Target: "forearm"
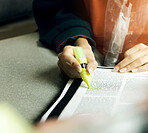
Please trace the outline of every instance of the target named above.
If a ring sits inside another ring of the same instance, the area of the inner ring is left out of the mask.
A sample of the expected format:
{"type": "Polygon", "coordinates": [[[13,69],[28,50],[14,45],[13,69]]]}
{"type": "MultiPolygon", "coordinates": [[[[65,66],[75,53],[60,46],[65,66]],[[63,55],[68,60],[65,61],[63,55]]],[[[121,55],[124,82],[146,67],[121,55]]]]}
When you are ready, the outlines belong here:
{"type": "MultiPolygon", "coordinates": [[[[67,45],[68,40],[70,40],[70,39],[75,41],[77,38],[82,37],[87,38],[93,42],[91,43],[94,43],[91,37],[92,37],[92,32],[91,27],[84,17],[81,17],[81,15],[77,15],[82,13],[80,11],[79,13],[75,6],[76,5],[75,3],[80,1],[76,0],[73,0],[69,2],[69,0],[60,0],[56,1],[42,0],[34,0],[33,7],[34,12],[36,21],[39,29],[40,37],[40,41],[44,43],[48,47],[53,49],[58,52],[61,52],[64,46],[67,45]]],[[[82,12],[85,12],[85,10],[82,6],[82,12]]]]}

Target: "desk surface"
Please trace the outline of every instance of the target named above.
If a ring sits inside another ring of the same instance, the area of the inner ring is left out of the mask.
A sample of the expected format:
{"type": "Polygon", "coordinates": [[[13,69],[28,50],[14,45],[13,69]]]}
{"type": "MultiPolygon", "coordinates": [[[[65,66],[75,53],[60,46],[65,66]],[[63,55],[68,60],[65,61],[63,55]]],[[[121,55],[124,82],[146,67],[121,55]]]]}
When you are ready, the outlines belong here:
{"type": "Polygon", "coordinates": [[[64,79],[62,74],[57,66],[57,56],[54,52],[42,47],[37,45],[38,36],[37,32],[32,34],[29,34],[0,41],[0,101],[6,101],[13,105],[21,114],[31,122],[35,119],[40,115],[42,111],[44,111],[46,107],[56,96],[64,87],[66,83],[66,79],[64,79]]]}

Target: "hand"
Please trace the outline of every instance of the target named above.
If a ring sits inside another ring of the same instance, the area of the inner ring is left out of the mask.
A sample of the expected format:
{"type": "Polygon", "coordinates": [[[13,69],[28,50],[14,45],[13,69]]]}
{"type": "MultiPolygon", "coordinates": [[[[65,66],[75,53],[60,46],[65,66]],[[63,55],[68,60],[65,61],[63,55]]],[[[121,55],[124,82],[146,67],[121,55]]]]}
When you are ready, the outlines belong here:
{"type": "Polygon", "coordinates": [[[148,71],[148,46],[144,44],[141,43],[126,51],[124,55],[125,58],[114,67],[113,71],[126,72],[139,72],[148,71]]]}
{"type": "Polygon", "coordinates": [[[86,56],[88,64],[87,67],[87,71],[91,74],[95,69],[98,65],[96,61],[93,53],[91,47],[86,39],[82,38],[78,38],[75,43],[74,45],[75,45],[75,46],[69,46],[65,46],[63,50],[58,56],[59,60],[58,61],[58,65],[59,67],[68,77],[73,78],[82,78],[80,77],[81,67],[79,63],[74,56],[74,52],[73,52],[76,45],[77,47],[78,46],[82,47],[86,56]]]}

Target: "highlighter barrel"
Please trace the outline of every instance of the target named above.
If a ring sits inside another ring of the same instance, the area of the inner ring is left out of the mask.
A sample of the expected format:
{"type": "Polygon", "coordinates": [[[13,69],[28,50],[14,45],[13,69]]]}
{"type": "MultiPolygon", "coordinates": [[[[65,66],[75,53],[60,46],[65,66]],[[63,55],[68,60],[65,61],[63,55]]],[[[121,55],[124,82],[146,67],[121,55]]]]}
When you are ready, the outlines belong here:
{"type": "Polygon", "coordinates": [[[88,88],[90,88],[91,76],[86,70],[87,69],[83,70],[82,70],[80,74],[84,82],[87,84],[88,88]]]}
{"type": "Polygon", "coordinates": [[[87,71],[86,69],[87,65],[87,60],[82,47],[78,47],[78,46],[74,48],[74,54],[76,59],[77,59],[80,64],[82,68],[82,72],[81,70],[80,74],[84,82],[87,84],[88,88],[90,88],[91,76],[87,71]]]}

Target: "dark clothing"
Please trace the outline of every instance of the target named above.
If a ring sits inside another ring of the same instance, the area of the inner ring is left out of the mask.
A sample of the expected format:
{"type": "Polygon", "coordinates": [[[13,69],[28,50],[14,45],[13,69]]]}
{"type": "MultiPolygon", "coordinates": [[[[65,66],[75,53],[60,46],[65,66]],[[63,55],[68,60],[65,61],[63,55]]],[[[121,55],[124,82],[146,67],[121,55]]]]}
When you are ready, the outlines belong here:
{"type": "Polygon", "coordinates": [[[63,46],[68,45],[73,45],[74,41],[79,37],[83,37],[88,39],[89,43],[93,45],[94,47],[95,43],[92,38],[93,35],[91,27],[88,21],[88,18],[85,6],[83,2],[83,0],[34,0],[33,4],[33,8],[35,19],[39,29],[40,41],[44,44],[51,49],[53,49],[58,52],[62,52],[63,46]]]}
{"type": "MultiPolygon", "coordinates": [[[[39,30],[40,37],[40,41],[44,43],[48,47],[60,53],[65,45],[73,45],[75,41],[78,37],[83,37],[88,39],[90,45],[94,47],[96,42],[97,48],[96,46],[97,50],[103,54],[105,46],[110,48],[110,42],[113,30],[114,24],[116,22],[112,22],[112,20],[118,20],[120,9],[115,1],[101,0],[34,0],[33,4],[33,8],[35,17],[39,30]],[[105,44],[105,38],[108,38],[108,43],[105,44]],[[108,16],[105,16],[108,10],[108,16]],[[107,31],[105,32],[105,26],[107,31]],[[106,37],[104,33],[107,35],[106,37]]],[[[148,44],[148,14],[147,16],[148,8],[148,0],[140,0],[139,1],[132,0],[132,9],[130,17],[129,31],[125,38],[124,45],[121,56],[121,60],[122,59],[125,51],[129,49],[135,45],[141,43],[148,44]]]]}

